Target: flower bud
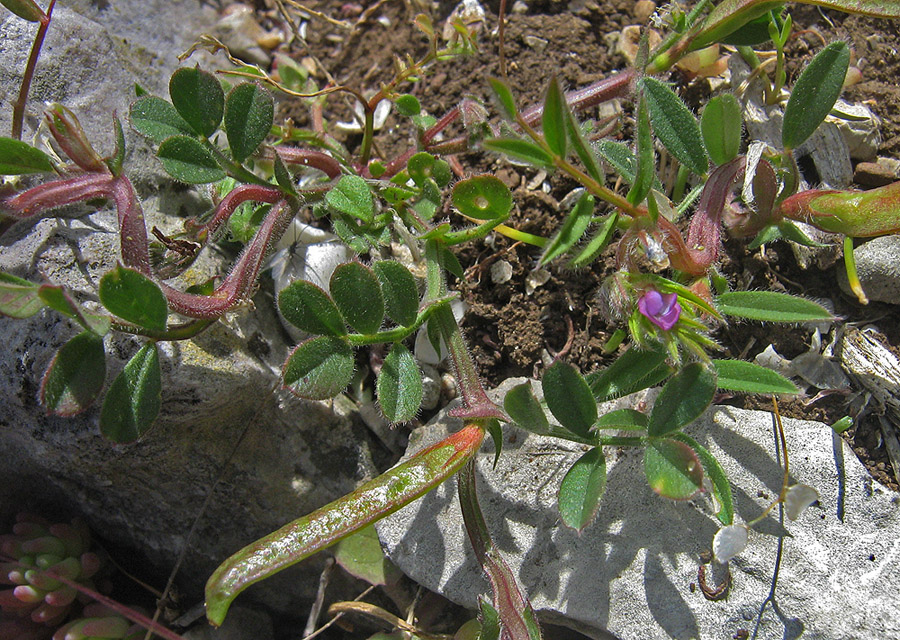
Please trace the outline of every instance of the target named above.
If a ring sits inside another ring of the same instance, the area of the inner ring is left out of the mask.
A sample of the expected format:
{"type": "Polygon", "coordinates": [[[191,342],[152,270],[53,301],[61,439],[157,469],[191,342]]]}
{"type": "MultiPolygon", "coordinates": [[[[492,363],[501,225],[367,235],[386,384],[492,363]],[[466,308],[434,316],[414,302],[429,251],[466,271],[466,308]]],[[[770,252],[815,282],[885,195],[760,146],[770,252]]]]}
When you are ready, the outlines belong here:
{"type": "Polygon", "coordinates": [[[680,318],[681,306],[677,299],[677,294],[673,293],[664,294],[652,289],[645,292],[638,302],[638,308],[641,314],[662,330],[667,331],[673,328],[680,318]]]}
{"type": "Polygon", "coordinates": [[[58,103],[53,103],[45,113],[50,132],[67,156],[77,165],[86,171],[93,172],[105,172],[107,168],[105,163],[89,142],[86,135],[77,118],[69,109],[58,103]]]}

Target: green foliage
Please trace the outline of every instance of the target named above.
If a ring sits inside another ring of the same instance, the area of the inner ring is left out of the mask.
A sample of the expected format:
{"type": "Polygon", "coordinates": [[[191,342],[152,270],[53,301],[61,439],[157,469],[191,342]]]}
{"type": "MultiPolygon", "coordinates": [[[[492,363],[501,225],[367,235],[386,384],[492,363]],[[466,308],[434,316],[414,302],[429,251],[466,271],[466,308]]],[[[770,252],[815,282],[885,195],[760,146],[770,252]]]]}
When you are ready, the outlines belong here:
{"type": "Polygon", "coordinates": [[[46,306],[39,294],[40,286],[7,273],[0,272],[0,314],[10,317],[21,319],[31,317],[46,306]]]}
{"type": "Polygon", "coordinates": [[[278,302],[280,311],[286,320],[304,332],[315,334],[339,336],[346,334],[343,317],[337,306],[325,291],[311,282],[299,280],[292,283],[280,292],[278,302]]]}
{"type": "Polygon", "coordinates": [[[513,159],[540,167],[551,167],[553,163],[551,156],[539,146],[534,143],[523,139],[507,138],[496,138],[483,141],[482,147],[486,150],[504,154],[513,159]]]}
{"type": "Polygon", "coordinates": [[[682,428],[697,418],[710,404],[716,389],[716,378],[714,372],[701,363],[691,363],[672,376],[664,386],[653,406],[648,423],[648,433],[652,436],[661,436],[669,434],[682,428]]]}
{"type": "Polygon", "coordinates": [[[135,441],[147,431],[156,419],[161,407],[161,374],[157,347],[155,343],[148,343],[143,346],[129,361],[113,381],[104,399],[100,417],[100,432],[108,439],[118,443],[127,443],[135,441]]]}
{"type": "Polygon", "coordinates": [[[777,372],[750,362],[735,360],[713,360],[719,388],[746,393],[769,394],[795,394],[799,391],[792,382],[777,372]]]}
{"type": "Polygon", "coordinates": [[[559,157],[565,158],[567,150],[566,118],[565,99],[559,85],[558,79],[554,77],[551,81],[546,92],[542,117],[542,129],[544,138],[551,151],[559,157]]]}
{"type": "Polygon", "coordinates": [[[161,331],[165,329],[168,313],[168,306],[165,297],[157,284],[139,272],[119,265],[115,270],[108,272],[101,278],[99,292],[101,302],[113,314],[140,327],[161,331]]]}
{"type": "Polygon", "coordinates": [[[84,331],[67,342],[57,353],[45,373],[41,386],[41,403],[49,413],[60,416],[70,416],[78,414],[88,408],[98,396],[105,381],[106,369],[103,338],[89,331],[84,331]]]}
{"type": "Polygon", "coordinates": [[[671,154],[696,174],[703,175],[707,173],[709,162],[700,129],[696,119],[687,107],[668,85],[650,76],[642,78],[640,86],[642,94],[646,96],[651,121],[654,132],[662,143],[671,154]]]}
{"type": "Polygon", "coordinates": [[[725,164],[736,157],[740,149],[742,130],[741,106],[732,94],[725,94],[712,98],[705,107],[701,117],[700,126],[702,131],[703,141],[712,161],[717,165],[725,164]]]}
{"type": "Polygon", "coordinates": [[[689,445],[674,439],[653,439],[644,452],[644,469],[647,481],[653,491],[664,497],[675,500],[685,500],[694,496],[702,487],[703,469],[697,455],[689,445]]]}
{"type": "Polygon", "coordinates": [[[274,121],[274,100],[271,94],[255,83],[243,83],[231,90],[226,98],[224,114],[224,125],[233,158],[239,163],[252,154],[267,137],[274,121]]]}
{"type": "Polygon", "coordinates": [[[550,242],[540,260],[540,264],[544,265],[572,249],[580,240],[590,225],[595,206],[595,198],[585,192],[579,199],[572,210],[567,216],[556,236],[550,242]]]}
{"type": "Polygon", "coordinates": [[[190,125],[179,114],[173,105],[165,100],[154,96],[145,96],[140,98],[131,105],[130,112],[131,124],[138,132],[152,140],[155,144],[160,144],[170,137],[178,135],[191,135],[193,132],[190,125]]]}
{"type": "Polygon", "coordinates": [[[30,22],[39,22],[44,17],[44,13],[34,0],[0,0],[0,4],[4,6],[17,16],[30,22]]]}
{"type": "Polygon", "coordinates": [[[841,92],[850,60],[850,51],[847,44],[841,41],[830,44],[817,54],[801,74],[794,86],[785,109],[782,131],[782,144],[785,149],[794,149],[807,140],[830,112],[841,92]]]}
{"type": "Polygon", "coordinates": [[[397,262],[386,260],[375,262],[372,267],[380,285],[383,296],[386,315],[395,322],[406,327],[412,326],[416,321],[419,303],[418,289],[414,277],[407,268],[397,262]]]}
{"type": "Polygon", "coordinates": [[[550,411],[562,426],[578,436],[588,438],[590,430],[597,418],[597,406],[590,389],[584,378],[574,367],[561,361],[556,361],[546,370],[542,379],[542,387],[545,400],[550,411]]]}
{"type": "Polygon", "coordinates": [[[335,186],[325,195],[325,201],[333,210],[358,219],[365,223],[372,223],[375,215],[375,205],[371,190],[363,178],[353,175],[346,175],[341,177],[335,186]]]}
{"type": "Polygon", "coordinates": [[[282,374],[282,380],[285,387],[299,397],[311,400],[323,400],[332,398],[345,389],[352,379],[354,368],[353,353],[351,347],[341,339],[330,336],[320,336],[309,339],[297,346],[285,362],[282,374]]]}
{"type": "Polygon", "coordinates": [[[767,291],[737,291],[721,294],[717,300],[717,305],[720,311],[724,314],[753,320],[785,323],[829,320],[833,319],[831,313],[821,305],[805,299],[777,292],[767,291]]]}
{"type": "Polygon", "coordinates": [[[492,220],[506,217],[512,207],[512,195],[507,186],[496,177],[489,175],[483,175],[470,178],[457,183],[454,187],[452,194],[453,205],[462,213],[477,220],[492,220]]]}
{"type": "Polygon", "coordinates": [[[504,399],[504,409],[516,425],[528,431],[540,434],[547,434],[550,430],[550,426],[541,404],[534,395],[530,383],[526,382],[512,388],[506,395],[504,399]]]}
{"type": "Polygon", "coordinates": [[[595,447],[586,453],[574,463],[562,480],[559,491],[559,509],[562,522],[567,526],[578,531],[582,530],[594,520],[599,510],[600,503],[606,484],[606,468],[604,456],[601,447],[595,447]]]}
{"type": "Polygon", "coordinates": [[[377,382],[377,392],[380,406],[386,418],[392,422],[404,422],[412,419],[418,411],[423,397],[423,382],[421,373],[413,355],[402,343],[396,343],[391,346],[389,353],[385,358],[377,382]]]}
{"type": "Polygon", "coordinates": [[[49,157],[43,152],[19,140],[4,137],[0,137],[0,175],[18,175],[53,171],[53,165],[49,157]]]}
{"type": "Polygon", "coordinates": [[[338,310],[346,323],[361,334],[375,334],[380,327],[385,314],[385,306],[378,278],[372,270],[359,263],[352,262],[340,265],[336,268],[330,280],[330,291],[338,310]]]}
{"type": "Polygon", "coordinates": [[[217,130],[222,121],[225,107],[225,96],[219,81],[214,75],[196,68],[180,68],[172,75],[169,85],[169,91],[173,106],[178,113],[195,133],[204,137],[209,137],[217,130]]]}
{"type": "Polygon", "coordinates": [[[163,141],[159,146],[157,154],[165,170],[176,179],[189,184],[201,184],[219,181],[227,176],[220,167],[216,159],[209,149],[195,138],[184,136],[173,136],[163,141]]]}
{"type": "Polygon", "coordinates": [[[335,549],[335,559],[342,568],[355,577],[374,585],[384,585],[396,583],[401,575],[399,571],[384,555],[374,526],[368,526],[345,538],[339,542],[335,549]]]}

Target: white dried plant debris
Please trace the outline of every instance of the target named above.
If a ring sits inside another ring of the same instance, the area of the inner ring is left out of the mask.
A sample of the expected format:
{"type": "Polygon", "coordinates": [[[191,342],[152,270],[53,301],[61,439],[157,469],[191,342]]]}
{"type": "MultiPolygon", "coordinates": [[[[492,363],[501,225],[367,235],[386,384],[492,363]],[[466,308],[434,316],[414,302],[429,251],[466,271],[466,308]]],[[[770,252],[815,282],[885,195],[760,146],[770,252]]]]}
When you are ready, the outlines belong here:
{"type": "Polygon", "coordinates": [[[495,284],[500,284],[508,282],[512,278],[513,272],[513,267],[507,260],[498,260],[491,265],[490,273],[492,282],[495,284]]]}
{"type": "Polygon", "coordinates": [[[442,33],[444,39],[450,41],[459,36],[458,33],[454,27],[453,22],[458,19],[466,28],[473,31],[477,34],[482,30],[485,19],[485,10],[477,0],[462,0],[453,10],[446,20],[442,33]]]}
{"type": "Polygon", "coordinates": [[[713,553],[717,562],[722,563],[726,563],[733,558],[743,552],[747,545],[749,534],[748,528],[744,525],[740,525],[735,524],[721,528],[715,535],[713,539],[713,553]]]}
{"type": "MultiPolygon", "coordinates": [[[[448,355],[447,348],[442,338],[440,341],[440,354],[435,350],[428,336],[427,323],[419,329],[416,335],[414,350],[415,357],[421,363],[436,366],[440,364],[448,355]]],[[[462,301],[457,299],[450,302],[451,309],[457,322],[461,321],[467,309],[467,305],[462,301]]]]}
{"type": "MultiPolygon", "coordinates": [[[[337,130],[346,133],[361,133],[363,130],[363,124],[365,121],[365,115],[363,107],[359,102],[355,102],[353,107],[356,118],[350,122],[338,122],[334,125],[337,130]]],[[[392,103],[388,100],[383,100],[378,103],[375,109],[373,116],[373,124],[375,132],[382,129],[391,111],[392,103]]]]}
{"type": "Polygon", "coordinates": [[[802,484],[798,484],[790,487],[786,494],[784,503],[786,516],[792,521],[796,520],[803,511],[811,504],[819,499],[818,492],[812,487],[802,484]]]}

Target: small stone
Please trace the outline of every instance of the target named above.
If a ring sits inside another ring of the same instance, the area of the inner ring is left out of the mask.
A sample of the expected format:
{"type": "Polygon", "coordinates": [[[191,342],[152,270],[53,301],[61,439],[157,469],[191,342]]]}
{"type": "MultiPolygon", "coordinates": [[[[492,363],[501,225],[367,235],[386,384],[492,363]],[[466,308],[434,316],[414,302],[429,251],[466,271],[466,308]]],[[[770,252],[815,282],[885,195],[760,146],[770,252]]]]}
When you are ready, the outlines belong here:
{"type": "Polygon", "coordinates": [[[536,289],[545,284],[550,278],[550,272],[544,269],[536,269],[530,273],[526,278],[525,285],[526,294],[531,295],[536,289]]]}
{"type": "Polygon", "coordinates": [[[258,43],[268,35],[256,21],[254,9],[240,3],[227,8],[223,17],[216,25],[213,30],[213,34],[228,48],[232,55],[244,61],[262,66],[268,66],[271,60],[269,55],[258,43]]]}
{"type": "Polygon", "coordinates": [[[549,42],[548,40],[543,38],[531,35],[524,35],[523,40],[527,46],[539,53],[542,53],[546,48],[549,42]]]}
{"type": "Polygon", "coordinates": [[[517,14],[522,15],[528,13],[529,9],[528,5],[522,0],[516,0],[513,5],[511,11],[512,14],[517,14]]]}
{"type": "Polygon", "coordinates": [[[634,4],[633,14],[636,21],[641,24],[644,24],[656,10],[657,6],[656,3],[650,0],[639,0],[634,4]]]}
{"type": "Polygon", "coordinates": [[[868,187],[880,187],[891,183],[898,179],[896,172],[889,167],[877,162],[861,162],[856,165],[853,179],[856,184],[868,187]]]}
{"type": "MultiPolygon", "coordinates": [[[[874,238],[856,247],[854,253],[860,282],[869,300],[896,304],[900,304],[900,236],[893,235],[874,238]]],[[[850,289],[845,269],[837,269],[839,286],[848,295],[854,296],[850,289]]]]}
{"type": "Polygon", "coordinates": [[[505,260],[500,260],[492,264],[490,271],[491,279],[494,284],[501,284],[507,282],[512,278],[513,268],[509,262],[505,260]]]}

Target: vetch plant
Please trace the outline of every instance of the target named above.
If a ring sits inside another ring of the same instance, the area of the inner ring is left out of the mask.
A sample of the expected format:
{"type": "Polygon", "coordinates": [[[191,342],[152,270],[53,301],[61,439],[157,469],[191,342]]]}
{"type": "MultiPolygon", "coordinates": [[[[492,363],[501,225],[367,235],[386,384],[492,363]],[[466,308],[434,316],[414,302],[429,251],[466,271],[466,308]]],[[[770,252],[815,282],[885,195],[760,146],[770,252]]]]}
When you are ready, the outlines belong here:
{"type": "MultiPolygon", "coordinates": [[[[606,447],[641,448],[645,479],[659,496],[682,501],[709,490],[722,528],[712,543],[720,560],[739,554],[748,537],[745,525],[735,524],[730,484],[716,458],[688,433],[719,390],[774,394],[798,392],[790,380],[749,362],[716,358],[715,329],[732,318],[791,323],[833,319],[823,307],[804,299],[770,291],[732,291],[718,270],[723,230],[756,246],[779,239],[810,244],[794,219],[854,238],[891,233],[900,227],[897,184],[867,192],[803,190],[793,151],[813,133],[835,104],[850,60],[846,43],[826,45],[793,84],[785,107],[780,150],[742,142],[741,104],[726,93],[711,100],[698,119],[660,75],[691,53],[712,44],[740,40],[742,56],[753,60],[751,45],[772,39],[779,57],[766,100],[777,103],[786,84],[782,51],[793,24],[775,2],[728,0],[715,4],[701,0],[687,13],[676,7],[662,20],[669,31],[653,51],[644,39],[633,67],[569,94],[550,78],[542,104],[522,110],[504,80],[488,79],[503,121],[492,120],[489,107],[469,97],[438,119],[425,112],[417,98],[400,90],[439,62],[477,46],[475,28],[454,20],[455,38],[444,47],[427,15],[415,22],[432,46],[420,60],[403,60],[391,81],[369,96],[347,86],[319,88],[306,71],[283,56],[277,80],[261,68],[239,63],[220,77],[197,68],[182,67],[171,76],[167,99],[139,92],[128,113],[131,127],[154,144],[161,167],[182,184],[214,186],[211,204],[171,236],[150,228],[124,165],[125,128],[114,114],[115,150],[106,157],[95,150],[72,112],[58,104],[47,109],[46,126],[69,164],[13,137],[0,139],[0,174],[56,174],[47,181],[0,198],[0,231],[72,204],[105,201],[118,213],[120,262],[98,282],[98,305],[85,305],[65,287],[0,273],[0,314],[23,319],[49,308],[72,319],[81,331],[61,348],[46,371],[39,394],[48,413],[64,416],[83,412],[104,394],[99,429],[109,439],[123,444],[145,437],[161,409],[162,380],[158,342],[190,339],[245,304],[255,291],[274,247],[300,214],[317,219],[357,255],[319,283],[298,278],[275,291],[281,316],[305,336],[289,355],[281,371],[282,386],[302,399],[325,400],[342,393],[354,377],[357,349],[382,344],[386,352],[374,385],[379,407],[389,422],[406,422],[418,415],[423,395],[422,374],[407,341],[422,330],[437,353],[446,352],[460,389],[463,429],[350,493],[236,552],[210,576],[205,595],[209,622],[221,625],[231,603],[245,588],[385,517],[457,473],[466,529],[493,591],[493,602],[481,604],[482,637],[538,638],[541,632],[526,597],[492,541],[478,504],[472,460],[487,432],[502,455],[501,422],[584,445],[589,450],[567,471],[558,494],[561,521],[581,531],[595,519],[606,484],[606,447]],[[539,264],[586,268],[613,246],[616,270],[603,285],[600,312],[617,329],[613,343],[631,337],[631,346],[608,368],[585,375],[559,359],[548,366],[540,382],[542,399],[528,383],[511,389],[499,407],[487,396],[450,303],[456,299],[447,276],[466,277],[452,247],[485,238],[492,231],[540,248],[539,264]],[[584,190],[551,238],[542,238],[507,225],[515,204],[509,188],[493,174],[465,175],[452,156],[472,149],[501,154],[531,167],[563,174],[584,190]],[[202,250],[227,236],[244,247],[224,277],[183,291],[168,282],[186,271],[202,250]],[[592,123],[580,123],[576,114],[612,98],[634,100],[633,144],[593,138],[592,123]],[[388,101],[415,135],[415,145],[393,157],[375,157],[376,114],[388,101]],[[348,94],[360,112],[360,145],[352,150],[335,138],[324,107],[327,94],[348,94]],[[105,338],[111,331],[141,336],[146,340],[114,380],[106,385],[105,338]],[[277,125],[272,91],[295,97],[310,109],[311,129],[277,125]],[[663,384],[649,412],[626,409],[600,415],[601,402],[663,384]],[[657,174],[656,148],[663,147],[679,166],[674,186],[667,188],[657,174]],[[389,256],[392,243],[402,243],[424,266],[424,278],[389,256]],[[628,187],[622,194],[606,184],[606,167],[628,187]],[[472,225],[460,228],[442,217],[451,209],[472,225]],[[449,137],[453,124],[461,123],[465,133],[449,137]]],[[[811,488],[785,486],[777,501],[791,516],[815,498],[811,488]]],[[[52,4],[45,14],[30,0],[4,0],[21,17],[49,23],[52,4]]],[[[871,2],[863,13],[900,17],[894,2],[871,2]]],[[[810,3],[859,12],[859,4],[848,0],[810,3]]],[[[216,51],[224,46],[205,36],[199,45],[216,51]]]]}

